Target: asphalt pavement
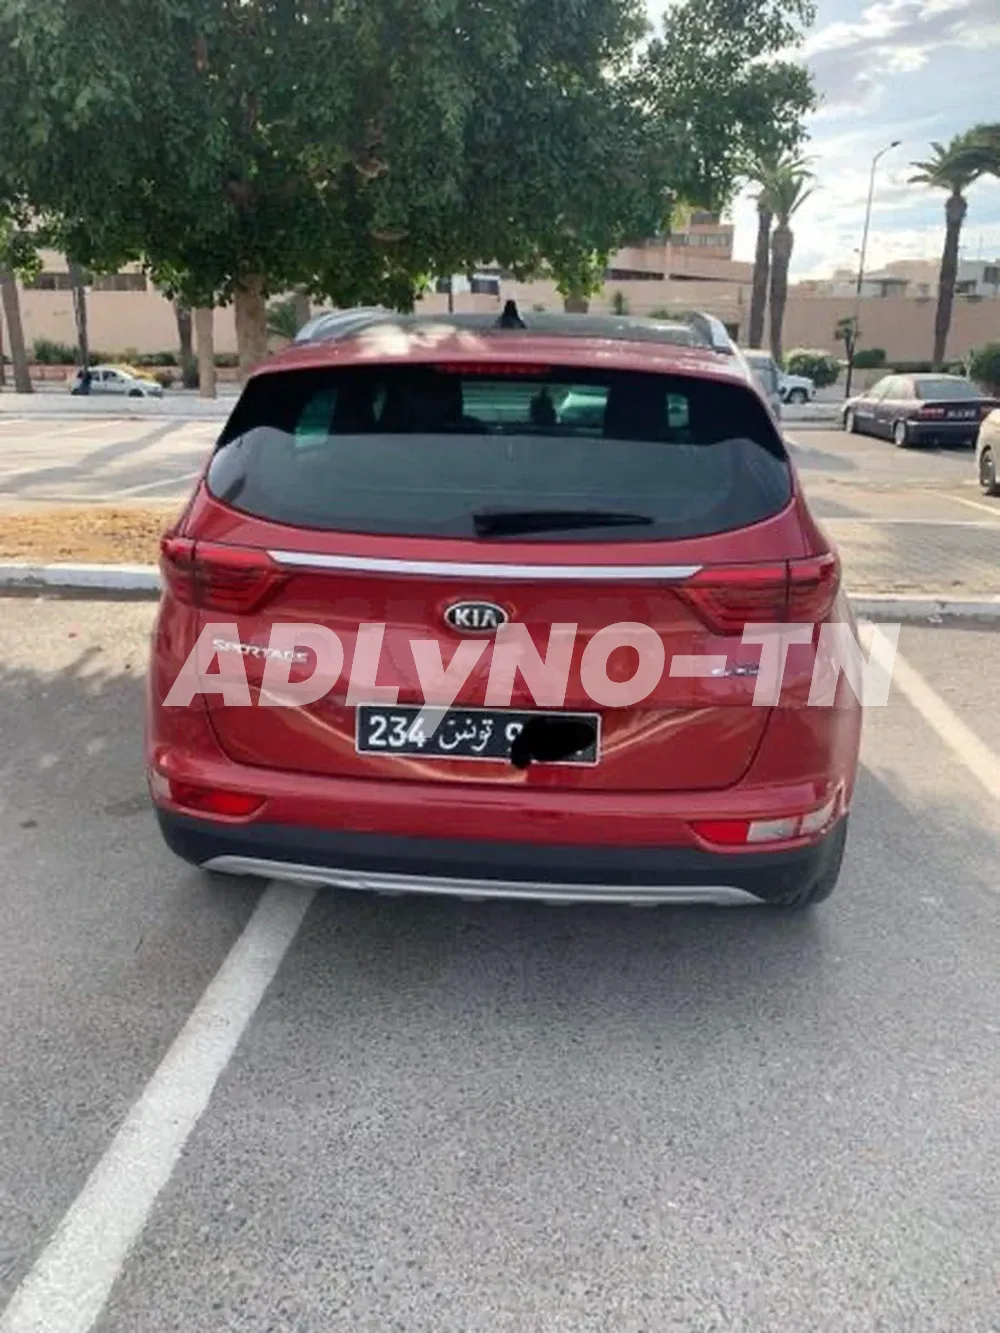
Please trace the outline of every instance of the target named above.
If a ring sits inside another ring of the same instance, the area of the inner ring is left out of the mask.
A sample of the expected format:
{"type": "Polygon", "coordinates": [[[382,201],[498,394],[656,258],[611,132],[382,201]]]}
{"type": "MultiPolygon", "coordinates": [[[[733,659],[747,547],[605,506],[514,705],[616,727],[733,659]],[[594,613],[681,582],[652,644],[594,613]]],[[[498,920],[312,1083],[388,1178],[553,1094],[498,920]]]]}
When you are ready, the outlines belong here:
{"type": "MultiPolygon", "coordinates": [[[[790,423],[786,429],[791,451],[815,512],[842,550],[848,589],[857,594],[903,594],[965,599],[1000,595],[1000,502],[980,495],[970,448],[924,448],[902,451],[883,440],[847,435],[842,431],[790,423]]],[[[71,504],[163,505],[167,515],[186,498],[220,429],[218,420],[102,419],[69,415],[50,420],[0,414],[0,514],[71,504]]]]}
{"type": "Polygon", "coordinates": [[[0,970],[0,1310],[1,1333],[293,1330],[297,1333],[636,1333],[797,1330],[811,1333],[997,1333],[1000,1167],[998,1148],[1000,753],[995,686],[1000,634],[989,630],[903,627],[899,650],[906,668],[886,707],[866,711],[864,761],[842,882],[829,902],[804,917],[750,909],[582,909],[390,899],[205,878],[162,847],[145,796],[141,759],[141,691],[152,606],[20,598],[0,601],[0,970]]]}

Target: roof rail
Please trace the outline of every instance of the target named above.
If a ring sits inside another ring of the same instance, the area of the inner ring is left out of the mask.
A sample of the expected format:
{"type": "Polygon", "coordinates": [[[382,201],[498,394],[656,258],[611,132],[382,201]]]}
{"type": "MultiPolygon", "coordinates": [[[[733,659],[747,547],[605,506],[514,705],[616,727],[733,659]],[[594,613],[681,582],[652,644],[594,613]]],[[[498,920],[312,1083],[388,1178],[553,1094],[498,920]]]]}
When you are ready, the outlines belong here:
{"type": "Polygon", "coordinates": [[[367,329],[384,323],[404,328],[443,326],[513,337],[520,333],[644,342],[666,342],[676,345],[705,348],[730,356],[736,355],[735,345],[722,322],[715,316],[699,311],[686,311],[666,319],[608,314],[581,314],[538,312],[522,315],[514,301],[507,300],[500,317],[490,313],[404,314],[378,307],[363,307],[316,316],[296,334],[296,343],[337,340],[357,335],[367,329]]]}

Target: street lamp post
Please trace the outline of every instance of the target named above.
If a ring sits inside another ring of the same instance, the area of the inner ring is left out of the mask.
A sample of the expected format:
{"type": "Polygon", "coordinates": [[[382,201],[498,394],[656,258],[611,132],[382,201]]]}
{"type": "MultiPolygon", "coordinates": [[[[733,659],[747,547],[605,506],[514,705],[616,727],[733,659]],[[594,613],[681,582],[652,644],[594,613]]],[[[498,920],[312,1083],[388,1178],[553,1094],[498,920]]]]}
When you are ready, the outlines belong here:
{"type": "Polygon", "coordinates": [[[890,143],[878,151],[872,158],[861,249],[860,253],[847,369],[845,387],[845,398],[850,396],[852,381],[855,349],[857,340],[860,316],[860,307],[864,275],[866,254],[877,164],[885,153],[899,146],[901,141],[896,140],[890,143]]]}

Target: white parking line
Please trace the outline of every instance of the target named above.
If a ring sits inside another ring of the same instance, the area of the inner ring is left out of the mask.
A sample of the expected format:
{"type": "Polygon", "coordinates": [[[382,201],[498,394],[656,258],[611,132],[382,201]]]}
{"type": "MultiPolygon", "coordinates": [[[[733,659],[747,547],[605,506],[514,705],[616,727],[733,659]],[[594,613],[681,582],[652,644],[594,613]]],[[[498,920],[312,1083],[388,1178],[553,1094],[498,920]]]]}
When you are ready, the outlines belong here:
{"type": "Polygon", "coordinates": [[[967,498],[953,495],[949,495],[947,498],[953,501],[990,514],[995,523],[1000,523],[1000,505],[990,505],[983,502],[971,500],[967,498]]]}
{"type": "Polygon", "coordinates": [[[923,678],[897,651],[893,659],[888,642],[879,635],[871,635],[870,656],[883,670],[891,671],[893,688],[900,692],[994,800],[1000,802],[1000,760],[993,752],[940,697],[923,678]]]}
{"type": "Polygon", "coordinates": [[[86,1333],[98,1318],[130,1249],[142,1229],[160,1191],[165,1187],[187,1140],[296,935],[315,894],[314,888],[275,883],[265,892],[246,927],[60,1225],[0,1317],[0,1333],[86,1333]]]}

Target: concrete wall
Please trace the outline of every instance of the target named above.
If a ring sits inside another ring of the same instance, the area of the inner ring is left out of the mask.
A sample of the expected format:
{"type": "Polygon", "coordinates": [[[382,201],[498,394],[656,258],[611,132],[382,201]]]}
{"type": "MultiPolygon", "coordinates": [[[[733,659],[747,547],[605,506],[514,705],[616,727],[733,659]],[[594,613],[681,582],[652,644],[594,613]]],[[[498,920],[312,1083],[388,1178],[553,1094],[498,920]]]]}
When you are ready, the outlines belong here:
{"type": "MultiPolygon", "coordinates": [[[[749,281],[741,281],[750,266],[722,263],[726,280],[714,282],[698,276],[705,268],[692,263],[687,282],[676,276],[686,271],[673,262],[673,280],[612,282],[590,304],[594,312],[609,310],[615,292],[624,294],[632,314],[641,315],[658,308],[701,308],[745,330],[750,298],[749,281]]],[[[128,351],[147,353],[177,348],[176,325],[172,305],[152,289],[145,292],[90,292],[88,302],[91,347],[119,355],[128,351]]],[[[863,300],[861,311],[862,346],[885,348],[891,360],[920,360],[930,358],[933,343],[934,299],[891,298],[863,300]]],[[[853,299],[798,293],[793,289],[788,302],[784,333],[785,348],[804,346],[837,350],[833,335],[838,320],[853,314],[853,299]]],[[[74,345],[75,329],[70,291],[27,290],[21,293],[22,314],[28,346],[39,336],[74,345]]],[[[961,358],[973,347],[1000,340],[1000,300],[989,298],[975,303],[956,297],[948,351],[950,357],[961,358]]],[[[561,310],[564,302],[552,282],[503,283],[502,300],[514,298],[526,313],[537,305],[551,311],[561,310]]],[[[215,311],[216,351],[230,353],[237,350],[232,307],[215,311]]],[[[491,297],[463,295],[456,298],[457,310],[499,310],[501,303],[491,297]]],[[[446,311],[447,296],[432,294],[421,302],[422,310],[446,311]]],[[[647,254],[650,269],[656,261],[647,254]]]]}
{"type": "MultiPolygon", "coordinates": [[[[891,361],[929,360],[933,349],[933,332],[936,300],[886,297],[862,300],[860,315],[861,336],[860,347],[883,347],[891,361]]],[[[792,293],[787,304],[783,338],[785,348],[806,347],[836,350],[834,335],[837,322],[854,314],[853,299],[828,296],[802,296],[792,293]]],[[[962,358],[972,349],[989,342],[1000,341],[1000,300],[988,299],[976,303],[956,297],[947,349],[948,358],[962,358]]]]}
{"type": "MultiPolygon", "coordinates": [[[[176,322],[172,304],[154,290],[143,292],[88,292],[88,325],[90,346],[100,352],[120,355],[128,350],[143,353],[176,350],[178,343],[176,322]]],[[[21,290],[21,307],[25,336],[29,349],[36,338],[43,337],[71,345],[77,343],[71,291],[21,290]]],[[[237,351],[232,307],[215,311],[215,342],[217,352],[237,351]]]]}

